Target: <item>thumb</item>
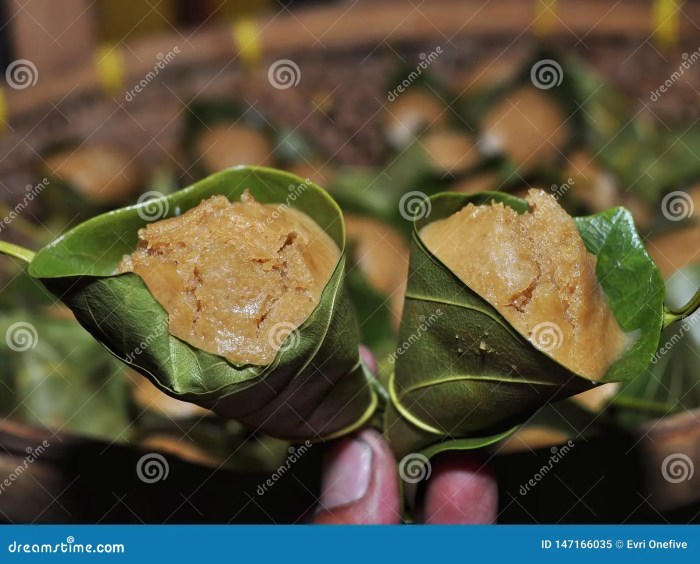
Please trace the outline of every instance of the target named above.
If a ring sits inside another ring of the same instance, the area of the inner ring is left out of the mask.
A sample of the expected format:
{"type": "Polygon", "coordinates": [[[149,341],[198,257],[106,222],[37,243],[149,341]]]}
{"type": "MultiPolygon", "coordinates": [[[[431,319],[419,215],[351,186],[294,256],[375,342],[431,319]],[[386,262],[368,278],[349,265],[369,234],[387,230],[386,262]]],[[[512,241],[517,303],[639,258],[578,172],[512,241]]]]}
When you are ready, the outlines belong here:
{"type": "Polygon", "coordinates": [[[317,512],[314,518],[314,523],[337,524],[395,524],[400,522],[399,491],[395,459],[388,446],[379,433],[372,429],[365,429],[356,435],[338,440],[330,449],[327,455],[322,482],[322,489],[317,512]]]}

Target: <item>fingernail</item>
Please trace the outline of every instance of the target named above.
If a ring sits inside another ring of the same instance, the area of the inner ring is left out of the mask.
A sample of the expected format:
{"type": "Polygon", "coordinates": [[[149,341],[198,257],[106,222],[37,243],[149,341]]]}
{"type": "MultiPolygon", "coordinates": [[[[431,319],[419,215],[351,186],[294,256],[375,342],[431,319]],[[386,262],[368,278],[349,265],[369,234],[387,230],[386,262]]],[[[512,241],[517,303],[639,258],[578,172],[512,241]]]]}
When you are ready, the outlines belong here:
{"type": "Polygon", "coordinates": [[[373,455],[371,447],[364,441],[357,439],[345,439],[341,445],[336,445],[327,460],[324,473],[320,503],[320,509],[330,510],[359,501],[363,498],[367,491],[370,483],[373,455]]]}
{"type": "Polygon", "coordinates": [[[368,348],[361,344],[359,348],[360,356],[362,361],[372,374],[376,376],[378,371],[378,366],[375,358],[372,352],[368,348]]]}

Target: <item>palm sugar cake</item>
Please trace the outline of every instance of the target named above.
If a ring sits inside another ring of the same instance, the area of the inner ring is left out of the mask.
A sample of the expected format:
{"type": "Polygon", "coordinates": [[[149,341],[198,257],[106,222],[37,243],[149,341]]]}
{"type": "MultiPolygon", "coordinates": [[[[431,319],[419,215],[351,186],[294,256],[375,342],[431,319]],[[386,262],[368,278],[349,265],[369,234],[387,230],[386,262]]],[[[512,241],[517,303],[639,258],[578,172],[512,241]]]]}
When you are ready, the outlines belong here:
{"type": "Polygon", "coordinates": [[[540,190],[530,190],[526,198],[530,209],[522,214],[501,203],[475,206],[471,203],[449,217],[426,225],[420,232],[420,237],[429,250],[468,286],[496,308],[512,326],[538,347],[573,372],[593,380],[600,379],[626,346],[627,339],[608,304],[604,293],[596,277],[596,257],[587,251],[574,221],[558,204],[555,198],[540,190]]]}
{"type": "Polygon", "coordinates": [[[246,191],[239,202],[230,202],[225,196],[213,196],[180,216],[151,223],[139,231],[139,242],[135,251],[122,259],[119,272],[133,272],[141,277],[155,298],[169,314],[169,330],[171,334],[205,351],[223,356],[237,364],[267,365],[274,359],[286,333],[301,325],[313,311],[340,258],[340,250],[333,240],[307,215],[290,207],[260,204],[246,191]]]}

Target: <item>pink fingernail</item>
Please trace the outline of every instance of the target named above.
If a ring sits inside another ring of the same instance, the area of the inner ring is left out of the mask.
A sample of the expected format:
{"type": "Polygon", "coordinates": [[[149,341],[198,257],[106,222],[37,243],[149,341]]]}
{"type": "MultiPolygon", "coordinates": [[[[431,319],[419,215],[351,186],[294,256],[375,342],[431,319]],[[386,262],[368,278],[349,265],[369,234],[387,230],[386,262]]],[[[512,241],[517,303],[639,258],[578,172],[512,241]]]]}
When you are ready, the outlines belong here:
{"type": "Polygon", "coordinates": [[[369,487],[371,476],[373,453],[371,447],[362,440],[354,439],[345,439],[342,443],[334,447],[327,460],[322,483],[322,490],[320,502],[320,509],[331,510],[341,506],[356,502],[363,498],[369,487]]]}
{"type": "Polygon", "coordinates": [[[372,352],[368,348],[361,344],[359,348],[360,353],[360,357],[362,361],[372,374],[376,376],[378,369],[377,363],[375,358],[372,352]]]}

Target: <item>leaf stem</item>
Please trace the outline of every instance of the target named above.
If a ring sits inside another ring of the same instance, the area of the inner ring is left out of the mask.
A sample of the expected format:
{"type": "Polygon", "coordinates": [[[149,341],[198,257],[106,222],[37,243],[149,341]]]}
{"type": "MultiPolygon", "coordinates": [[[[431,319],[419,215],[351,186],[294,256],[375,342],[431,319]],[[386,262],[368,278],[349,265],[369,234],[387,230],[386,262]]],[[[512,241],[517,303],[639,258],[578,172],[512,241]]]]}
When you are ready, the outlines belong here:
{"type": "Polygon", "coordinates": [[[688,303],[681,307],[676,309],[664,306],[664,312],[663,327],[664,329],[670,325],[691,315],[700,308],[700,288],[698,290],[688,303]]]}
{"type": "Polygon", "coordinates": [[[8,255],[24,261],[24,262],[29,263],[32,261],[36,253],[26,248],[4,241],[0,241],[0,253],[8,255]]]}
{"type": "Polygon", "coordinates": [[[682,410],[675,405],[668,403],[657,402],[650,400],[628,396],[618,396],[613,400],[612,404],[617,407],[641,411],[663,416],[676,413],[682,410]]]}

